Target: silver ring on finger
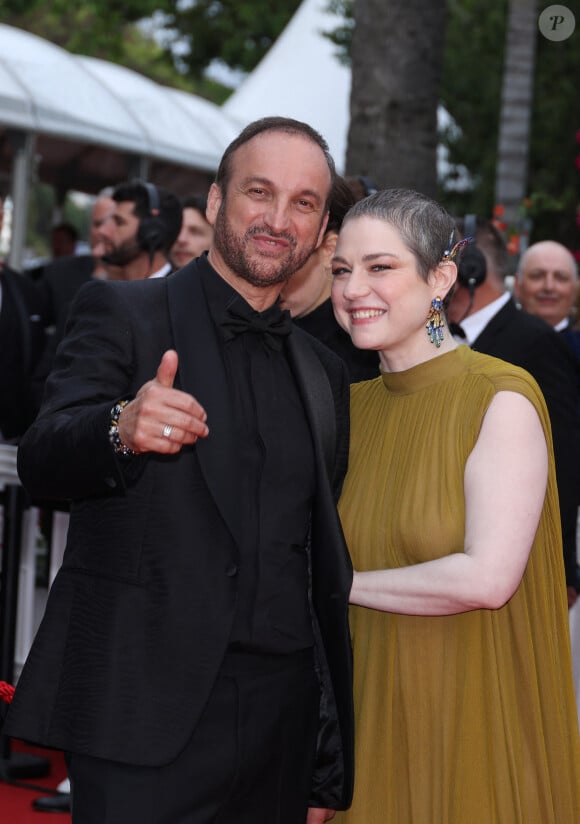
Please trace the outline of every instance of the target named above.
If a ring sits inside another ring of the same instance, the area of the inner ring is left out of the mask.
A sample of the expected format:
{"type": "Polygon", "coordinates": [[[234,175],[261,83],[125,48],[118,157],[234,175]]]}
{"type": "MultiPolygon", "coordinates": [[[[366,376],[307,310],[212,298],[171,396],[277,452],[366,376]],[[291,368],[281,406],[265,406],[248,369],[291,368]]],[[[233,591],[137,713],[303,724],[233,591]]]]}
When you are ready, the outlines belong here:
{"type": "Polygon", "coordinates": [[[165,438],[169,439],[171,436],[173,428],[171,425],[167,424],[165,425],[164,425],[162,434],[165,438]]]}

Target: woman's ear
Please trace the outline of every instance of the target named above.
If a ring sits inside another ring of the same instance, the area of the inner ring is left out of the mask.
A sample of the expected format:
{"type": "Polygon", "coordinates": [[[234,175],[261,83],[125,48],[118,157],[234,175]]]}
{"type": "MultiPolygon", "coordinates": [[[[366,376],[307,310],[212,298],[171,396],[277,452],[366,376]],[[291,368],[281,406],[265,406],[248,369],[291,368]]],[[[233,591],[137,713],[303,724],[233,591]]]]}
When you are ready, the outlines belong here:
{"type": "Polygon", "coordinates": [[[432,270],[429,276],[429,283],[433,288],[434,294],[443,297],[449,292],[456,282],[457,276],[457,265],[452,260],[447,261],[442,261],[436,268],[432,270]]]}

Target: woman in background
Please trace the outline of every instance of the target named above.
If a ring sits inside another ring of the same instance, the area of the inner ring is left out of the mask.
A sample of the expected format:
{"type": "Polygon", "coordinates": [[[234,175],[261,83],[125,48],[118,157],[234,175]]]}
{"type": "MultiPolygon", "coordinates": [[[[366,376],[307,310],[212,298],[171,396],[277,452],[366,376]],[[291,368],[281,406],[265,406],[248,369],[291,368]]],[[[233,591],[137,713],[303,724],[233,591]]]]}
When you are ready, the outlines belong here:
{"type": "Polygon", "coordinates": [[[333,300],[336,316],[357,347],[379,351],[382,377],[351,386],[351,453],[339,511],[356,570],[351,593],[351,623],[354,643],[357,746],[355,799],[351,811],[337,814],[336,821],[381,824],[570,824],[580,822],[580,747],[571,668],[558,505],[549,422],[543,398],[533,378],[519,368],[455,344],[445,322],[444,303],[456,279],[453,221],[439,205],[417,192],[392,189],[369,196],[350,209],[341,230],[333,262],[333,300]]]}

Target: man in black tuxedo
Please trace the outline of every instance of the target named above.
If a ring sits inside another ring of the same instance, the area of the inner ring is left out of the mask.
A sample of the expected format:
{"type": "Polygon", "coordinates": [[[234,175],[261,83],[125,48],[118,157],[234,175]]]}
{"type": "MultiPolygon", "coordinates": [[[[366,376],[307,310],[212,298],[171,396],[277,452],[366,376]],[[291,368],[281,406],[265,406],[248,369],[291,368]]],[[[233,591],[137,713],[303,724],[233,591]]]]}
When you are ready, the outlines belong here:
{"type": "Polygon", "coordinates": [[[46,613],[19,681],[6,725],[7,734],[66,750],[71,780],[73,824],[178,824],[319,824],[350,803],[352,784],[351,654],[346,610],[352,573],[335,506],[346,467],[348,448],[348,383],[344,364],[320,343],[293,326],[276,301],[283,283],[302,265],[323,237],[335,168],[324,140],[306,124],[284,118],[267,118],[249,125],[226,151],[209,194],[208,216],[215,228],[211,251],[167,278],[128,283],[90,282],[75,299],[67,334],[60,347],[39,418],[26,435],[19,452],[20,478],[33,495],[72,498],[71,525],[63,564],[50,593],[46,613]]]}
{"type": "MultiPolygon", "coordinates": [[[[178,198],[172,192],[148,182],[137,180],[118,184],[115,188],[101,190],[93,206],[90,233],[91,255],[61,257],[45,266],[37,285],[44,298],[45,316],[53,328],[42,358],[35,371],[35,384],[42,387],[54,363],[57,348],[63,338],[71,304],[77,292],[84,283],[94,278],[102,279],[129,280],[164,277],[173,270],[168,254],[181,228],[182,208],[178,198]]],[[[63,791],[57,795],[43,796],[34,801],[34,808],[43,811],[69,811],[71,797],[63,791]]],[[[41,520],[44,533],[50,539],[53,509],[69,510],[69,502],[43,501],[41,520]]]]}
{"type": "Polygon", "coordinates": [[[497,357],[526,369],[536,380],[544,395],[551,421],[559,497],[569,607],[577,598],[576,542],[576,527],[578,504],[580,497],[580,438],[578,418],[576,412],[578,402],[576,368],[572,353],[557,333],[543,320],[519,310],[505,287],[504,279],[508,265],[507,251],[503,238],[491,222],[478,218],[475,230],[475,254],[470,256],[469,245],[459,266],[458,279],[448,312],[450,324],[460,324],[463,340],[475,350],[497,357]]]}

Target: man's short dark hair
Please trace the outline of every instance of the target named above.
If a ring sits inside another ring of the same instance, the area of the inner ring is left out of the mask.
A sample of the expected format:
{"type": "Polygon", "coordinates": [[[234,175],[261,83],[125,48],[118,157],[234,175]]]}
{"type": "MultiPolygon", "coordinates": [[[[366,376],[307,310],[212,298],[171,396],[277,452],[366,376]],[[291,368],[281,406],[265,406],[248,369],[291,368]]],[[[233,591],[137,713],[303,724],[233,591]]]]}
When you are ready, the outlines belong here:
{"type": "Polygon", "coordinates": [[[198,211],[205,220],[206,218],[207,200],[207,196],[202,194],[194,193],[182,198],[181,203],[183,209],[189,208],[198,211]]]}
{"type": "MultiPolygon", "coordinates": [[[[325,157],[331,177],[331,190],[336,177],[336,171],[335,164],[326,141],[318,132],[306,123],[290,118],[278,116],[263,117],[247,125],[242,131],[229,145],[224,152],[217,171],[215,181],[225,197],[231,174],[231,160],[236,151],[255,137],[266,132],[281,132],[286,134],[303,136],[318,145],[325,157]]],[[[328,209],[330,197],[329,193],[326,205],[328,209]]]]}
{"type": "MultiPolygon", "coordinates": [[[[149,234],[152,243],[143,243],[144,250],[153,253],[158,250],[168,255],[180,232],[182,223],[182,209],[181,204],[177,196],[165,188],[158,186],[153,187],[157,194],[157,204],[156,213],[152,213],[151,197],[145,182],[140,180],[135,180],[119,184],[113,189],[112,198],[115,202],[130,202],[134,204],[133,212],[142,225],[148,222],[153,223],[156,231],[149,234]]],[[[138,235],[138,241],[145,241],[141,231],[141,239],[138,235]]]]}
{"type": "Polygon", "coordinates": [[[349,209],[356,201],[355,195],[343,176],[337,175],[331,189],[329,204],[329,215],[326,232],[332,231],[339,232],[345,216],[349,209]]]}
{"type": "Polygon", "coordinates": [[[51,234],[60,233],[64,235],[73,243],[78,242],[79,238],[79,233],[77,229],[74,225],[69,222],[63,221],[52,226],[51,230],[51,234]]]}

